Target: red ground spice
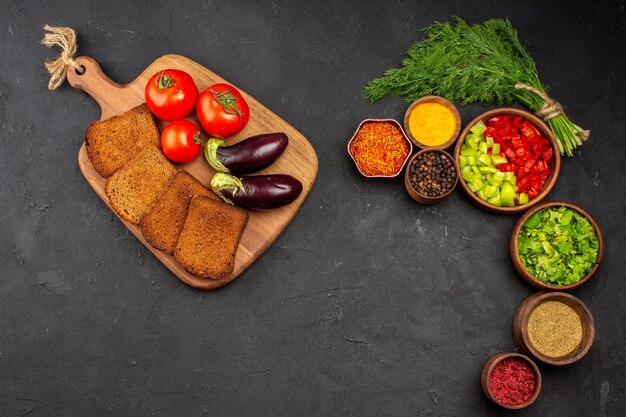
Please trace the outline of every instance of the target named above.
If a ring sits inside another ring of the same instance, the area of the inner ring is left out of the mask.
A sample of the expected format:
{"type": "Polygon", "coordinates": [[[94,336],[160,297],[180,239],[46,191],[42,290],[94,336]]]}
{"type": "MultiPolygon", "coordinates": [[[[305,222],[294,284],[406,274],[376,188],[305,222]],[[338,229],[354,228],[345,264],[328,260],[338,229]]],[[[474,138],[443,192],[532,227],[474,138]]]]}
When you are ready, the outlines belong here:
{"type": "Polygon", "coordinates": [[[496,400],[502,404],[510,406],[516,406],[526,403],[534,394],[536,387],[536,376],[534,370],[528,362],[520,358],[515,357],[502,360],[495,366],[490,375],[489,384],[491,390],[496,400]]]}

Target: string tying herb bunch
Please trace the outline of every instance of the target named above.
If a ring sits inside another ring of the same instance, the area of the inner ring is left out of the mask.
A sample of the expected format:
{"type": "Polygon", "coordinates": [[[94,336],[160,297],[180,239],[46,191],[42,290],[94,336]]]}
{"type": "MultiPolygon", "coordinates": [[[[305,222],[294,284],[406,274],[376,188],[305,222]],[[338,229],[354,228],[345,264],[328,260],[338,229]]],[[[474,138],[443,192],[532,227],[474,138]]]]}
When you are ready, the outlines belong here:
{"type": "Polygon", "coordinates": [[[527,107],[544,120],[556,138],[561,154],[569,156],[588,138],[589,132],[575,124],[564,114],[561,105],[549,97],[539,78],[534,61],[521,44],[516,31],[508,19],[490,19],[481,24],[469,24],[456,15],[451,22],[437,22],[423,29],[424,39],[413,44],[408,51],[401,68],[387,70],[383,77],[370,81],[364,89],[364,95],[372,103],[389,94],[401,96],[408,102],[427,95],[440,95],[452,101],[458,101],[464,104],[479,102],[485,105],[501,105],[516,102],[527,107]]]}

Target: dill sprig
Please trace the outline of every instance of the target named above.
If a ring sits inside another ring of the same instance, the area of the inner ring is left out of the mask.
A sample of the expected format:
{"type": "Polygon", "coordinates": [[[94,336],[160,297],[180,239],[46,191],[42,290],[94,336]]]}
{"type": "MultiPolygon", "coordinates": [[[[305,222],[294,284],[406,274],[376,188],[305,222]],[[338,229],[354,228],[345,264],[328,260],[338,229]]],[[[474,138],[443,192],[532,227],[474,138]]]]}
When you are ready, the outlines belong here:
{"type": "MultiPolygon", "coordinates": [[[[535,63],[518,39],[517,32],[508,19],[490,19],[481,24],[469,24],[459,17],[453,16],[453,23],[437,22],[421,30],[426,37],[410,46],[401,68],[387,70],[383,77],[370,81],[364,89],[364,95],[372,103],[389,94],[401,96],[409,103],[424,95],[438,95],[463,104],[479,102],[485,105],[501,105],[516,102],[537,113],[544,105],[544,99],[532,92],[515,88],[516,84],[523,83],[545,93],[546,89],[540,82],[535,63]]],[[[572,122],[562,113],[546,122],[557,140],[561,154],[571,156],[575,148],[581,145],[588,133],[572,122]]]]}

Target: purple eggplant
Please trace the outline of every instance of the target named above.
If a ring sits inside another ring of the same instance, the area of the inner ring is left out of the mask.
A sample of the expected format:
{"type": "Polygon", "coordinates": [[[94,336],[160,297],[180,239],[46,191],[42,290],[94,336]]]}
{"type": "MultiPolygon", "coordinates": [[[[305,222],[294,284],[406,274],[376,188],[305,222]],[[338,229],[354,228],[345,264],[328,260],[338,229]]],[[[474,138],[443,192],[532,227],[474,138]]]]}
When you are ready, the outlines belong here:
{"type": "Polygon", "coordinates": [[[302,191],[303,186],[300,181],[288,175],[279,174],[242,177],[238,177],[225,173],[217,173],[213,177],[211,181],[211,189],[226,202],[246,209],[257,210],[263,210],[281,207],[289,204],[298,198],[302,191]]]}
{"type": "Polygon", "coordinates": [[[283,133],[272,133],[254,136],[230,146],[224,146],[225,142],[220,139],[212,138],[207,141],[204,150],[204,156],[207,161],[216,171],[237,174],[246,174],[259,171],[271,165],[284,151],[288,144],[288,137],[283,133]]]}

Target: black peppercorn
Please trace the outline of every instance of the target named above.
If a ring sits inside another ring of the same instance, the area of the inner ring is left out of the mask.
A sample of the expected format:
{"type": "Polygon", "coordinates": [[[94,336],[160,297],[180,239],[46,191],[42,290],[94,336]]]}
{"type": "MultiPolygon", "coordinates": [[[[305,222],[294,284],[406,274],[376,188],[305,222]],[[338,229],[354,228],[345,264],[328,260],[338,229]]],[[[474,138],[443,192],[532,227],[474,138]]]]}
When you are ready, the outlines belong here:
{"type": "Polygon", "coordinates": [[[413,160],[409,168],[410,175],[409,178],[411,185],[418,194],[428,197],[438,197],[448,193],[455,184],[456,176],[456,170],[453,162],[447,155],[436,152],[425,152],[413,160]]]}

